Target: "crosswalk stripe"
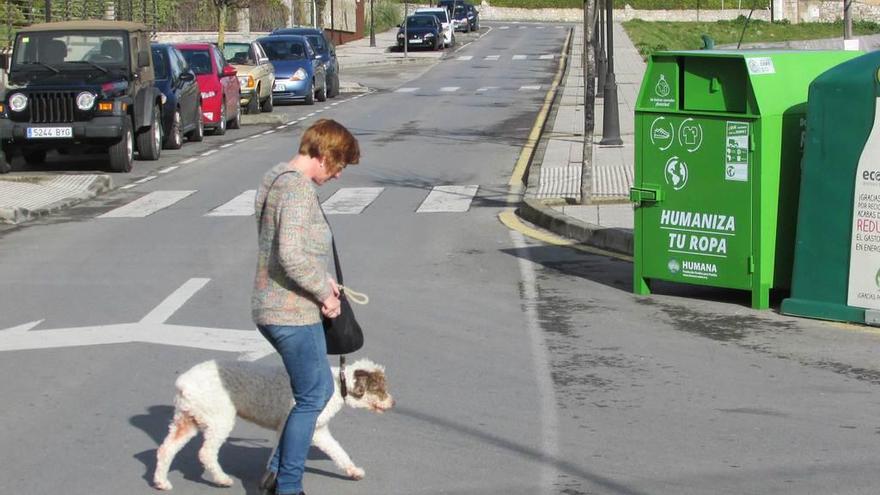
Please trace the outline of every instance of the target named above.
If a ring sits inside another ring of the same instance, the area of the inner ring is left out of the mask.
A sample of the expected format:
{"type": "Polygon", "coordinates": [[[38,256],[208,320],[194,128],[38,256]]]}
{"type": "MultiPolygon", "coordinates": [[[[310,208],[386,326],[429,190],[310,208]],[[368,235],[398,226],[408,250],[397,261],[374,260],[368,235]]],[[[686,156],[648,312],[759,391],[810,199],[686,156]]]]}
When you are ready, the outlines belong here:
{"type": "Polygon", "coordinates": [[[485,57],[485,60],[494,61],[495,61],[499,60],[500,56],[501,55],[489,55],[485,57]]]}
{"type": "Polygon", "coordinates": [[[490,86],[488,87],[482,87],[477,89],[476,92],[484,92],[492,90],[499,89],[499,87],[494,86],[490,86]]]}
{"type": "Polygon", "coordinates": [[[472,56],[461,56],[457,57],[457,60],[462,61],[468,61],[472,59],[474,57],[472,56]]]}
{"type": "Polygon", "coordinates": [[[408,93],[417,91],[420,88],[412,87],[401,87],[403,88],[399,88],[394,92],[403,93],[408,93]]]}
{"type": "Polygon", "coordinates": [[[366,208],[381,194],[384,189],[383,187],[363,187],[361,188],[342,188],[338,190],[322,204],[323,209],[326,214],[359,214],[366,208]]]}
{"type": "Polygon", "coordinates": [[[216,217],[220,216],[224,217],[229,216],[252,216],[254,213],[254,203],[256,190],[247,190],[226,203],[210,211],[204,216],[209,216],[216,217]]]}
{"type": "Polygon", "coordinates": [[[526,60],[528,56],[524,55],[513,55],[512,59],[515,60],[526,60]]]}
{"type": "Polygon", "coordinates": [[[145,217],[170,206],[182,200],[197,191],[193,190],[184,190],[182,191],[158,191],[152,192],[128,204],[101,215],[97,218],[136,218],[145,217]]]}
{"type": "Polygon", "coordinates": [[[554,55],[552,54],[544,54],[546,55],[541,55],[539,58],[543,60],[550,60],[554,59],[554,55]]]}
{"type": "Polygon", "coordinates": [[[440,91],[445,92],[454,92],[460,89],[460,87],[456,86],[454,87],[442,87],[440,91]]]}
{"type": "Polygon", "coordinates": [[[524,85],[519,88],[520,91],[536,90],[540,90],[541,86],[539,85],[524,85]]]}
{"type": "Polygon", "coordinates": [[[451,185],[449,186],[440,186],[434,187],[427,197],[417,209],[417,213],[456,212],[464,212],[468,211],[479,186],[475,185],[469,185],[459,186],[451,185]]]}

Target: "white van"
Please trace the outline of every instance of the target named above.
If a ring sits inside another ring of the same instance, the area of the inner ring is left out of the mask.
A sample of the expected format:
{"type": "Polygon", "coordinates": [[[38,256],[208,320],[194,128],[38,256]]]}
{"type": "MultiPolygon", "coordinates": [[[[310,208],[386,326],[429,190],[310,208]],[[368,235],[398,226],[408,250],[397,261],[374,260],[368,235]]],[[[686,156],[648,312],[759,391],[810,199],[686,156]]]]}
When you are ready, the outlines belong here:
{"type": "Polygon", "coordinates": [[[444,7],[439,7],[435,8],[419,8],[414,11],[414,15],[433,15],[439,20],[442,26],[444,41],[444,46],[449,47],[455,44],[454,32],[449,12],[444,7]]]}

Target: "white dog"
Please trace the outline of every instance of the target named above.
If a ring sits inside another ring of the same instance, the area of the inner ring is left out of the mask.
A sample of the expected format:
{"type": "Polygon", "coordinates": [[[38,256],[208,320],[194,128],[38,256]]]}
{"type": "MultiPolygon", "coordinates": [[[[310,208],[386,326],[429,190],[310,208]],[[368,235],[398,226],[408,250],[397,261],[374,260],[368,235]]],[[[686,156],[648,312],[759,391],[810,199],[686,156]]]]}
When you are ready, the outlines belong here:
{"type": "MultiPolygon", "coordinates": [[[[280,433],[293,404],[289,378],[284,368],[279,365],[266,365],[243,361],[211,361],[198,364],[176,379],[175,413],[166,438],[158,449],[154,482],[155,488],[168,491],[173,487],[166,477],[171,463],[179,450],[201,430],[205,440],[198,454],[200,460],[214,483],[223,486],[231,486],[234,482],[222,469],[218,462],[218,450],[231,433],[237,415],[248,421],[280,433]]],[[[364,408],[380,413],[391,408],[395,402],[386,389],[384,367],[365,359],[360,359],[344,369],[348,393],[345,398],[341,395],[339,369],[332,368],[335,385],[334,394],[318,417],[312,443],[331,458],[335,465],[351,478],[358,480],[364,477],[365,471],[355,465],[342,447],[332,436],[328,428],[328,421],[346,404],[354,408],[364,408]]]]}

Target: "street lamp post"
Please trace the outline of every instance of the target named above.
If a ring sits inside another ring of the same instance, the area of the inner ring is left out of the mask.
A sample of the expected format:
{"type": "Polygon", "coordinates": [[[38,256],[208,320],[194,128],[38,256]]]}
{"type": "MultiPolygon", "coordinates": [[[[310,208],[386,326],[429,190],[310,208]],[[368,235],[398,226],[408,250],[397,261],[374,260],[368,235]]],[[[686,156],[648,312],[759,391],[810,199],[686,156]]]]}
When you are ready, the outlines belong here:
{"type": "Polygon", "coordinates": [[[407,58],[408,56],[408,44],[409,40],[408,35],[408,2],[404,2],[405,7],[403,24],[404,28],[404,40],[403,44],[404,50],[404,57],[407,58]]]}
{"type": "Polygon", "coordinates": [[[370,47],[375,47],[376,45],[374,26],[373,4],[373,0],[370,0],[370,47]]]}
{"type": "MultiPolygon", "coordinates": [[[[603,29],[605,20],[603,10],[601,6],[597,6],[598,11],[596,30],[598,37],[596,60],[597,60],[597,72],[598,80],[597,84],[596,97],[604,97],[604,87],[606,82],[607,68],[607,63],[605,41],[605,35],[603,29]]],[[[601,5],[602,0],[595,0],[601,5]]]]}
{"type": "Polygon", "coordinates": [[[599,145],[623,145],[620,135],[619,123],[617,86],[614,73],[613,52],[613,0],[605,0],[607,14],[606,19],[606,43],[608,55],[607,66],[607,72],[604,90],[603,121],[603,137],[599,145]]]}

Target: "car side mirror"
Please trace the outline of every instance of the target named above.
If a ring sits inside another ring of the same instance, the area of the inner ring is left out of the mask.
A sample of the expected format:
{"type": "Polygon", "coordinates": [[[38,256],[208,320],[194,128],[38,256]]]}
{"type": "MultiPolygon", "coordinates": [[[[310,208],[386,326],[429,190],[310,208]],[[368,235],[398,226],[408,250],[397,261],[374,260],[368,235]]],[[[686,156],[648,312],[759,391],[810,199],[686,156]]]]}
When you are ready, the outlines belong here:
{"type": "Polygon", "coordinates": [[[186,72],[182,72],[179,77],[180,80],[186,82],[195,80],[195,75],[192,71],[188,71],[186,72]]]}
{"type": "Polygon", "coordinates": [[[226,65],[222,70],[221,75],[221,77],[228,77],[235,76],[237,75],[237,71],[234,67],[230,65],[226,65]]]}
{"type": "Polygon", "coordinates": [[[137,61],[138,68],[141,68],[150,66],[151,60],[151,53],[142,51],[138,52],[137,61]]]}

